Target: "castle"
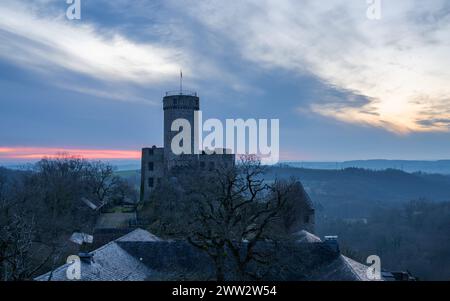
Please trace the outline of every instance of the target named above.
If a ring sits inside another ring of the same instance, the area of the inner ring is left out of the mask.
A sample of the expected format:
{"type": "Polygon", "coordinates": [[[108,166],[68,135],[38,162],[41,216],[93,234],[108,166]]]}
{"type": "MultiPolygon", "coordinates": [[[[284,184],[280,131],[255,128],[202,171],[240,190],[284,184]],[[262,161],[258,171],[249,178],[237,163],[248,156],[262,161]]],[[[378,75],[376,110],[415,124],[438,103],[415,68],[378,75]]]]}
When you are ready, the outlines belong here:
{"type": "Polygon", "coordinates": [[[174,168],[181,167],[194,167],[203,170],[213,170],[220,167],[228,167],[235,164],[235,155],[224,149],[216,149],[213,153],[209,154],[202,150],[200,153],[200,147],[194,138],[190,142],[190,154],[185,154],[177,155],[172,150],[171,145],[173,138],[179,133],[171,129],[175,120],[183,119],[188,121],[191,126],[191,137],[195,137],[196,122],[198,122],[195,117],[196,112],[200,111],[200,99],[196,92],[189,92],[181,90],[174,92],[167,92],[163,99],[164,121],[164,147],[160,147],[142,148],[141,175],[141,201],[147,200],[151,192],[160,182],[162,178],[168,175],[174,168]]]}

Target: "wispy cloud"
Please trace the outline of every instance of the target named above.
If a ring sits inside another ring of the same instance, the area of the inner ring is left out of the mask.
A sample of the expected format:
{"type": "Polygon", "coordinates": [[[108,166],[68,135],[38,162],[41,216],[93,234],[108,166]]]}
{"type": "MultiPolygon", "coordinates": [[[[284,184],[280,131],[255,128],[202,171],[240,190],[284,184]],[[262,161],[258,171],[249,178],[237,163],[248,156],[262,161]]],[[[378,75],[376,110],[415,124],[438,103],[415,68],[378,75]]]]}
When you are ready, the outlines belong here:
{"type": "Polygon", "coordinates": [[[86,75],[99,80],[117,82],[127,82],[140,84],[159,83],[177,75],[181,66],[186,65],[180,52],[175,48],[155,43],[137,43],[118,33],[98,30],[95,26],[86,22],[71,22],[65,19],[65,13],[63,9],[56,15],[43,13],[43,9],[37,10],[36,5],[46,5],[49,1],[28,2],[3,0],[0,9],[0,56],[21,66],[46,73],[61,69],[86,75]]]}
{"type": "Polygon", "coordinates": [[[366,17],[367,3],[362,0],[303,1],[289,0],[253,0],[234,2],[214,1],[196,1],[192,0],[178,4],[200,22],[240,50],[241,56],[266,68],[279,68],[302,74],[311,74],[337,89],[365,97],[368,101],[357,106],[350,100],[345,99],[329,103],[319,102],[311,105],[311,111],[347,122],[376,126],[399,133],[430,131],[449,131],[448,123],[441,121],[449,119],[450,93],[450,39],[450,7],[446,0],[419,1],[415,0],[383,1],[382,20],[373,22],[366,17]]]}
{"type": "Polygon", "coordinates": [[[90,87],[86,84],[82,85],[71,82],[69,84],[62,82],[60,83],[56,83],[56,86],[63,89],[87,95],[90,95],[102,99],[112,100],[124,102],[135,103],[139,103],[148,105],[153,106],[157,106],[160,104],[160,100],[151,99],[147,97],[144,97],[130,91],[125,87],[117,89],[117,86],[115,87],[111,85],[102,85],[98,87],[90,87]]]}

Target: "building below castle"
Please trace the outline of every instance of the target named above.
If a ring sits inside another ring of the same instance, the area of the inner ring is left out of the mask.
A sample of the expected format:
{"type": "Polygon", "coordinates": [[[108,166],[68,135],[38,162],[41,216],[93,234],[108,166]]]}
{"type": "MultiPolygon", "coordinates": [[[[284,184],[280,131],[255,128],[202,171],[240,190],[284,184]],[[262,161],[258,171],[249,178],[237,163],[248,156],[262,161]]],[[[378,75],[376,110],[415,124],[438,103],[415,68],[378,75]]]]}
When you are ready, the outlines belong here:
{"type": "Polygon", "coordinates": [[[235,155],[228,150],[222,149],[217,149],[212,153],[201,151],[195,140],[195,129],[199,126],[195,117],[196,112],[200,111],[200,99],[196,93],[181,91],[177,92],[167,92],[163,99],[164,121],[164,146],[160,147],[142,148],[141,171],[141,201],[147,200],[150,194],[161,181],[164,177],[169,175],[175,168],[185,167],[211,171],[217,168],[226,168],[235,165],[235,155]],[[172,131],[172,124],[179,119],[187,120],[191,126],[191,133],[190,150],[190,154],[184,154],[178,155],[173,153],[171,145],[173,138],[180,132],[172,131]]]}
{"type": "MultiPolygon", "coordinates": [[[[166,241],[142,229],[137,229],[89,253],[80,254],[80,281],[156,281],[179,280],[180,273],[184,275],[185,280],[197,281],[214,280],[215,276],[214,264],[207,254],[183,240],[166,241]]],[[[367,276],[368,267],[341,254],[335,243],[330,245],[328,241],[324,241],[310,233],[302,231],[294,235],[294,244],[290,244],[288,248],[280,248],[274,255],[274,265],[270,272],[266,274],[262,280],[267,281],[371,281],[367,276]],[[290,272],[286,273],[287,265],[290,272]]],[[[68,281],[67,272],[72,264],[66,264],[34,279],[38,281],[68,281]]],[[[381,281],[413,280],[408,274],[383,272],[381,281]]],[[[259,246],[263,248],[269,244],[267,241],[262,241],[259,246]]],[[[233,280],[232,276],[228,271],[225,278],[233,280]]],[[[228,261],[226,265],[232,265],[228,261]]]]}

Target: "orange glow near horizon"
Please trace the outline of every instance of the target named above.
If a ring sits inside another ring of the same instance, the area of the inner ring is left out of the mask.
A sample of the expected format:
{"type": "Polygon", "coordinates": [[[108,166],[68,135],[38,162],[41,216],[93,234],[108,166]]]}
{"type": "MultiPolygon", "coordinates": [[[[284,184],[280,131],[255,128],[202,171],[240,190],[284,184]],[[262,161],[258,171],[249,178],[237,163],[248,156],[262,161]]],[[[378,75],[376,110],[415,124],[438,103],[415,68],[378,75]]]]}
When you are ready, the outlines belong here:
{"type": "Polygon", "coordinates": [[[90,160],[98,160],[131,159],[141,159],[141,151],[119,150],[110,150],[88,149],[76,149],[36,147],[0,147],[0,159],[15,160],[39,160],[46,157],[49,158],[56,157],[62,154],[79,157],[90,160]]]}

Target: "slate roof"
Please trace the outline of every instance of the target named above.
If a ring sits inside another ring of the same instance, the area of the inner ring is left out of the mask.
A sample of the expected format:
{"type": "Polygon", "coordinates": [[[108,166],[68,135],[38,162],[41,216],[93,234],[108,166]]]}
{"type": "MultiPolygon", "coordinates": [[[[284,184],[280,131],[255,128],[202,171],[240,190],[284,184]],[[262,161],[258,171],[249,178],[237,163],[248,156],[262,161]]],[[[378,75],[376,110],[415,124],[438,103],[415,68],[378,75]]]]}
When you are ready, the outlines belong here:
{"type": "MultiPolygon", "coordinates": [[[[91,263],[82,261],[81,266],[82,281],[111,281],[184,280],[188,274],[194,280],[214,280],[214,271],[211,259],[203,252],[193,247],[187,241],[165,241],[142,229],[138,229],[120,238],[115,240],[92,252],[93,259],[91,263]]],[[[300,240],[281,247],[279,244],[272,246],[267,242],[261,243],[260,250],[266,250],[272,248],[276,250],[273,260],[279,264],[268,272],[263,280],[316,281],[320,280],[331,281],[367,281],[366,273],[367,267],[330,249],[317,237],[305,231],[299,233],[300,240]]],[[[69,265],[63,265],[50,273],[37,277],[36,281],[66,281],[66,271],[69,265]]],[[[226,278],[232,280],[232,274],[228,273],[226,278]]]]}
{"type": "Polygon", "coordinates": [[[317,243],[322,242],[320,238],[304,230],[301,231],[294,234],[294,235],[298,243],[317,243]]]}
{"type": "MultiPolygon", "coordinates": [[[[139,259],[132,256],[121,248],[117,243],[120,242],[141,242],[160,241],[159,238],[142,229],[138,229],[118,239],[107,244],[92,252],[93,258],[92,264],[81,261],[81,273],[83,281],[136,281],[145,280],[151,272],[146,266],[141,263],[139,259]]],[[[66,264],[47,274],[38,277],[34,280],[41,281],[63,281],[67,280],[66,276],[66,272],[69,265],[66,264]]]]}
{"type": "Polygon", "coordinates": [[[366,276],[367,266],[357,262],[345,256],[341,255],[322,267],[313,272],[311,276],[311,281],[372,281],[366,276]]]}

